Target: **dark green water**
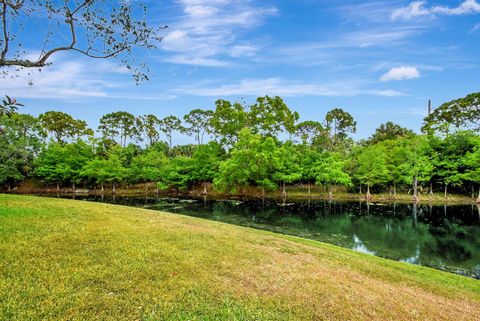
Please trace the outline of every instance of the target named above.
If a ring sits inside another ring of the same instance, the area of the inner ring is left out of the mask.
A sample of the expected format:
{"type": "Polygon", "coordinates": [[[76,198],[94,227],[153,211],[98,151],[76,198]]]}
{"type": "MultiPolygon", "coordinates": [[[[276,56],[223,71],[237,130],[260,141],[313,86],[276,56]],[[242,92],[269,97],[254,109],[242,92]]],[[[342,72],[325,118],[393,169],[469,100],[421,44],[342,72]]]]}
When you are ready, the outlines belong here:
{"type": "Polygon", "coordinates": [[[216,200],[188,198],[181,199],[146,197],[124,197],[76,196],[81,199],[134,206],[176,213],[303,237],[337,245],[357,251],[395,260],[427,266],[473,277],[480,278],[480,215],[478,206],[470,205],[438,206],[403,204],[367,204],[363,202],[333,202],[318,200],[287,201],[288,205],[282,206],[278,200],[216,200]]]}

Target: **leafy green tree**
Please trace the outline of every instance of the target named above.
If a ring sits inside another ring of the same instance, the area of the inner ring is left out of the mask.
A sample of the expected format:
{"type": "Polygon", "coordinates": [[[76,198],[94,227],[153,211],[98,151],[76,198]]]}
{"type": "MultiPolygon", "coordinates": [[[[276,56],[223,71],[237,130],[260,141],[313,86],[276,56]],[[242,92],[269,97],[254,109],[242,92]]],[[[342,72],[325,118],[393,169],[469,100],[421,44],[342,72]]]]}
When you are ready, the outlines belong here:
{"type": "Polygon", "coordinates": [[[192,172],[193,160],[189,157],[181,156],[171,160],[163,169],[160,179],[156,185],[162,190],[169,190],[173,189],[179,191],[183,191],[188,189],[193,181],[192,172]]]}
{"type": "Polygon", "coordinates": [[[296,136],[304,143],[302,144],[312,145],[316,139],[320,136],[325,134],[325,129],[321,123],[316,121],[305,121],[296,125],[296,136]]]}
{"type": "Polygon", "coordinates": [[[168,149],[168,156],[172,158],[178,157],[182,156],[192,158],[197,148],[202,145],[188,144],[186,145],[180,145],[172,146],[174,147],[168,149]]]}
{"type": "Polygon", "coordinates": [[[76,188],[75,184],[79,183],[83,177],[81,172],[86,163],[94,157],[92,146],[80,140],[76,142],[69,144],[50,143],[42,152],[37,159],[37,167],[35,171],[36,176],[43,179],[48,182],[52,183],[56,183],[58,191],[61,183],[72,183],[72,189],[74,192],[76,188]]]}
{"type": "Polygon", "coordinates": [[[296,112],[292,112],[283,100],[283,99],[277,96],[273,97],[265,96],[263,97],[258,97],[254,105],[250,106],[249,117],[249,126],[254,133],[258,133],[262,135],[274,137],[282,132],[286,132],[292,134],[295,132],[295,123],[299,118],[299,114],[296,112]]]}
{"type": "Polygon", "coordinates": [[[137,118],[133,115],[127,112],[119,111],[120,112],[115,112],[104,115],[100,120],[100,124],[98,129],[104,138],[108,139],[117,140],[120,145],[124,147],[127,145],[127,141],[130,140],[140,141],[141,139],[142,126],[141,119],[137,118]]]}
{"type": "Polygon", "coordinates": [[[230,152],[229,158],[220,164],[219,172],[214,181],[214,185],[218,188],[225,191],[237,191],[239,188],[242,193],[244,188],[253,185],[257,185],[262,186],[263,191],[276,187],[272,179],[272,175],[277,168],[278,155],[277,154],[277,147],[274,140],[270,137],[264,138],[260,135],[252,133],[250,129],[244,127],[239,134],[239,139],[230,152]]]}
{"type": "Polygon", "coordinates": [[[405,137],[410,137],[416,135],[412,130],[402,127],[399,125],[392,122],[386,122],[385,124],[381,124],[375,131],[375,132],[371,137],[367,139],[365,143],[369,145],[377,144],[389,140],[394,140],[405,137]]]}
{"type": "Polygon", "coordinates": [[[161,127],[161,121],[157,116],[150,114],[141,117],[140,121],[142,124],[141,128],[143,132],[147,139],[150,146],[158,142],[160,137],[161,127]]]}
{"type": "Polygon", "coordinates": [[[272,178],[276,182],[282,184],[282,196],[286,196],[286,184],[289,183],[289,184],[299,180],[302,178],[302,174],[300,164],[300,156],[295,148],[291,142],[287,142],[277,149],[275,155],[276,159],[275,166],[272,178]]]}
{"type": "Polygon", "coordinates": [[[351,180],[349,174],[345,170],[346,161],[342,159],[342,155],[338,153],[327,153],[323,157],[319,159],[315,165],[313,170],[315,174],[316,183],[322,185],[329,185],[329,197],[333,199],[332,185],[342,185],[347,186],[351,185],[351,180]]]}
{"type": "Polygon", "coordinates": [[[434,168],[433,170],[434,178],[443,183],[444,187],[444,194],[447,198],[448,186],[460,186],[463,182],[465,167],[463,161],[466,154],[472,152],[475,147],[475,140],[476,136],[470,131],[459,131],[443,138],[435,137],[430,138],[430,144],[436,154],[441,155],[441,157],[439,157],[432,162],[434,168]]]}
{"type": "Polygon", "coordinates": [[[121,160],[117,154],[113,153],[106,159],[96,158],[86,163],[81,172],[82,176],[90,179],[101,185],[102,193],[104,190],[104,184],[108,183],[112,183],[112,193],[116,194],[116,188],[117,184],[123,182],[127,178],[128,174],[128,170],[123,165],[121,160]]]}
{"type": "Polygon", "coordinates": [[[60,184],[64,181],[70,179],[71,171],[65,161],[67,155],[66,150],[64,146],[58,143],[51,143],[45,148],[36,160],[35,176],[39,177],[48,183],[56,183],[56,187],[58,192],[60,189],[60,184]]]}
{"type": "Polygon", "coordinates": [[[357,179],[363,184],[367,186],[367,193],[366,198],[371,200],[370,187],[383,184],[389,182],[389,174],[387,166],[386,154],[382,146],[374,145],[364,148],[358,156],[357,163],[357,168],[355,174],[357,179]]]}
{"type": "Polygon", "coordinates": [[[213,133],[222,145],[233,146],[238,139],[238,136],[241,130],[249,127],[249,115],[244,104],[238,102],[232,103],[225,100],[217,100],[215,103],[216,107],[210,121],[213,133]]]}
{"type": "Polygon", "coordinates": [[[194,136],[196,141],[198,145],[203,144],[205,134],[209,133],[210,129],[210,122],[213,115],[213,111],[209,110],[195,109],[186,114],[183,118],[188,127],[184,129],[186,133],[194,136]]]}
{"type": "Polygon", "coordinates": [[[49,135],[54,138],[57,143],[64,143],[68,140],[78,139],[83,136],[93,136],[93,130],[88,127],[86,121],[74,119],[71,115],[63,112],[53,111],[49,111],[45,113],[40,115],[39,118],[44,128],[49,135]]]}
{"type": "Polygon", "coordinates": [[[6,184],[9,190],[15,184],[23,180],[30,175],[34,167],[34,159],[41,149],[45,136],[43,129],[38,119],[30,115],[18,114],[14,114],[10,117],[4,116],[0,118],[0,127],[4,128],[3,134],[0,137],[0,185],[6,184]]]}
{"type": "Polygon", "coordinates": [[[427,138],[423,136],[416,136],[411,138],[406,139],[405,148],[404,161],[402,162],[401,169],[403,173],[403,177],[413,185],[413,200],[418,202],[418,184],[428,182],[432,179],[433,166],[430,154],[431,147],[427,138]]]}
{"type": "Polygon", "coordinates": [[[175,131],[182,132],[185,130],[182,126],[181,121],[178,117],[171,115],[166,117],[161,120],[161,129],[162,131],[165,135],[167,139],[170,148],[172,148],[172,140],[173,134],[175,131]]]}
{"type": "Polygon", "coordinates": [[[443,104],[437,108],[429,115],[424,120],[424,125],[422,129],[426,133],[440,132],[446,135],[450,133],[452,127],[457,130],[462,128],[467,129],[480,130],[480,93],[472,93],[465,97],[450,101],[443,104]]]}
{"type": "Polygon", "coordinates": [[[301,156],[299,161],[301,169],[302,176],[302,180],[306,181],[308,186],[308,194],[311,194],[311,183],[316,181],[316,177],[315,166],[322,156],[317,150],[305,145],[297,146],[298,151],[301,156]]]}
{"type": "MultiPolygon", "coordinates": [[[[132,159],[131,164],[128,168],[129,170],[129,175],[134,182],[156,182],[160,180],[164,172],[164,168],[168,166],[169,160],[166,156],[164,152],[154,149],[150,149],[141,154],[137,155],[132,159]]],[[[145,188],[147,191],[148,186],[146,183],[145,188]]]]}
{"type": "Polygon", "coordinates": [[[477,200],[477,203],[480,204],[480,136],[477,135],[471,138],[472,143],[475,147],[465,155],[462,162],[465,167],[465,171],[463,174],[463,179],[479,186],[479,192],[477,200]]]}
{"type": "Polygon", "coordinates": [[[210,142],[209,144],[203,145],[199,145],[196,149],[194,153],[192,158],[191,171],[191,177],[193,181],[198,182],[202,182],[204,187],[203,193],[207,195],[207,188],[206,183],[211,181],[212,183],[219,170],[219,167],[224,155],[224,151],[221,147],[217,142],[210,142]]]}
{"type": "Polygon", "coordinates": [[[356,127],[357,123],[351,114],[339,108],[335,108],[327,113],[325,117],[325,125],[326,129],[330,132],[330,135],[333,146],[337,143],[347,138],[348,134],[356,132],[356,127]]]}

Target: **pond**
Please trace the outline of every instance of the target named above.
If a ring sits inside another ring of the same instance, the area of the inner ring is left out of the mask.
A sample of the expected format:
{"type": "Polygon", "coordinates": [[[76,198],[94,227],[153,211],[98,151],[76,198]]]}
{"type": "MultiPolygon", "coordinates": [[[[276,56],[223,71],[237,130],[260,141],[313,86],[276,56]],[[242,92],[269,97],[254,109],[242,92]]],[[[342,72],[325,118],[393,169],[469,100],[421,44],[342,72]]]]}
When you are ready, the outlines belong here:
{"type": "Polygon", "coordinates": [[[153,196],[75,196],[79,199],[134,206],[186,215],[302,237],[333,244],[361,252],[403,262],[427,266],[480,279],[480,208],[474,205],[443,205],[439,206],[408,204],[388,204],[357,202],[314,200],[294,200],[284,203],[280,200],[270,199],[215,200],[204,198],[161,198],[153,196]]]}

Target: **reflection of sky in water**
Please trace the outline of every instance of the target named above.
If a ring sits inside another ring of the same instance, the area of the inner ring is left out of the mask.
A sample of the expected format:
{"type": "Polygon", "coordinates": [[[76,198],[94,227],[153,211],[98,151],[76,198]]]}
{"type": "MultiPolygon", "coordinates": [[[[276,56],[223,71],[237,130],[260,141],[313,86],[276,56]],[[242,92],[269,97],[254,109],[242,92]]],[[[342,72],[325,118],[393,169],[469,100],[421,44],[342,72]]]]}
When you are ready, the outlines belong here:
{"type": "Polygon", "coordinates": [[[409,257],[404,259],[400,259],[399,261],[408,263],[413,264],[419,264],[420,262],[420,255],[421,253],[420,248],[417,244],[416,252],[415,256],[409,257]]]}
{"type": "Polygon", "coordinates": [[[360,252],[366,254],[376,255],[376,252],[374,251],[369,250],[366,246],[360,239],[357,235],[353,235],[354,246],[351,248],[355,251],[360,252]]]}

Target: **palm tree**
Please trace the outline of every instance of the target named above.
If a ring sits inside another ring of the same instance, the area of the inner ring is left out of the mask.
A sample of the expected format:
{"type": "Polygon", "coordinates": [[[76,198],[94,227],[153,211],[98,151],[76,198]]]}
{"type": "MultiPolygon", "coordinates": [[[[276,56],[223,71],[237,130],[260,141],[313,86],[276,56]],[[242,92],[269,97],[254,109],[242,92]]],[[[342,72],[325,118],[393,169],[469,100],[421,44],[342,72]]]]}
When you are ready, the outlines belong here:
{"type": "MultiPolygon", "coordinates": [[[[0,104],[0,118],[2,118],[5,114],[5,116],[10,117],[14,114],[18,108],[19,107],[23,107],[23,104],[18,103],[15,99],[8,96],[6,96],[2,101],[0,104]]],[[[1,135],[4,131],[4,130],[0,125],[0,133],[1,135]]]]}

